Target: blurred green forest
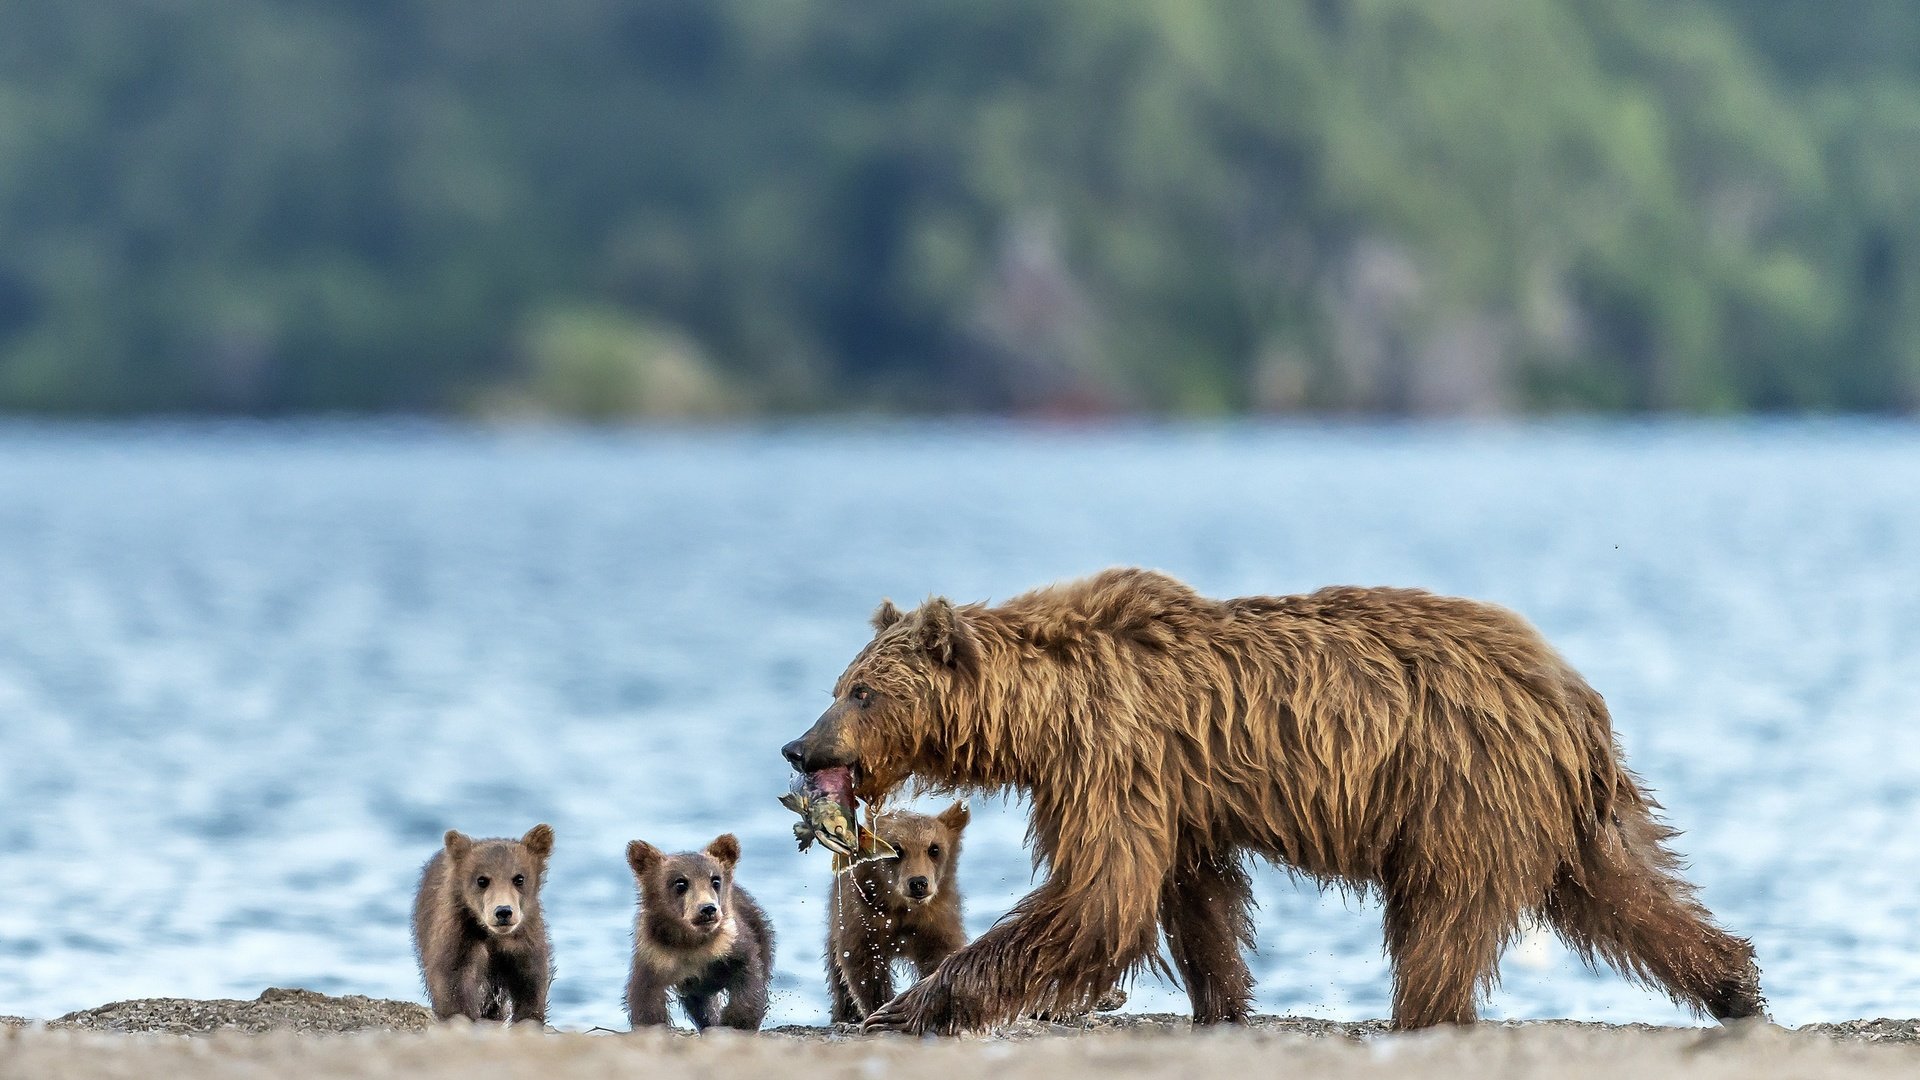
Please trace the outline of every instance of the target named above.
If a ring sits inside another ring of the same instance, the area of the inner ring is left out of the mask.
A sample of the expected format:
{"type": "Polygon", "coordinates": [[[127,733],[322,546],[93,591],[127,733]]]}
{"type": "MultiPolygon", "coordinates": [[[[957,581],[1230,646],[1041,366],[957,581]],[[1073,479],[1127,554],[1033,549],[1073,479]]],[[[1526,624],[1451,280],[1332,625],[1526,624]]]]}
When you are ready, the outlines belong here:
{"type": "Polygon", "coordinates": [[[1204,414],[1253,410],[1465,414],[1551,410],[1910,411],[1920,405],[1920,5],[1898,0],[1296,0],[8,0],[0,5],[0,410],[61,413],[411,411],[633,418],[850,410],[1204,414]]]}

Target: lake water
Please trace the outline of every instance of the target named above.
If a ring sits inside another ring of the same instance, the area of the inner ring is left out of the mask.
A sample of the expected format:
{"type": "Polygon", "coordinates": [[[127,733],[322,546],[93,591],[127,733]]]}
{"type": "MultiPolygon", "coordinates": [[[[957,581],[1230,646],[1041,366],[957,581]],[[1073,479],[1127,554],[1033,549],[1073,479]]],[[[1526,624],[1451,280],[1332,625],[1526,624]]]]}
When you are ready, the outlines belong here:
{"type": "MultiPolygon", "coordinates": [[[[821,1022],[826,856],[793,851],[778,746],[812,722],[880,598],[995,598],[1118,563],[1161,567],[1216,595],[1304,591],[1326,583],[1417,585],[1506,603],[1533,618],[1609,698],[1631,761],[1666,802],[1709,906],[1757,943],[1776,1017],[1786,1023],[1920,1012],[1920,427],[1824,423],[1773,425],[1042,429],[833,425],[724,433],[488,433],[424,426],[0,426],[0,896],[0,1012],[42,1016],[131,996],[247,996],[271,984],[422,999],[407,932],[416,872],[446,827],[513,836],[544,819],[559,835],[545,898],[559,962],[551,1020],[562,1027],[621,1026],[633,888],[621,852],[630,837],[686,849],[731,829],[745,841],[740,880],[770,910],[780,934],[774,1021],[821,1022]]],[[[1260,869],[1259,1008],[1343,1019],[1386,1015],[1389,995],[1376,907],[1260,869]]],[[[1681,1012],[1610,974],[1589,974],[1548,937],[1512,951],[1487,1015],[1676,1022],[1681,1012]]],[[[984,929],[1033,883],[1019,806],[979,802],[962,867],[971,930],[984,929]]],[[[1185,1009],[1179,990],[1143,978],[1131,1008],[1185,1009]]]]}

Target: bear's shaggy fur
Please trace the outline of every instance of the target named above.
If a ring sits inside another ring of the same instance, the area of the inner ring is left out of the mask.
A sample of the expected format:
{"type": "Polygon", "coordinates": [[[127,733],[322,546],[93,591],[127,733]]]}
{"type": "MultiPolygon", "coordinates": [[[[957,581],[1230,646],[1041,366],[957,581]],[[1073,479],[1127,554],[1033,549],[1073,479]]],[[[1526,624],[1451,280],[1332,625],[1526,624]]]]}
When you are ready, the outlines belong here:
{"type": "Polygon", "coordinates": [[[966,942],[957,870],[963,833],[971,814],[963,802],[932,816],[902,811],[879,814],[873,832],[894,845],[900,857],[865,862],[834,876],[830,897],[826,963],[833,1023],[858,1023],[895,996],[891,967],[895,959],[905,959],[922,979],[966,942]]]}
{"type": "Polygon", "coordinates": [[[806,772],[851,768],[856,795],[877,801],[911,778],[934,790],[1018,789],[1032,802],[1030,831],[1048,878],[993,928],[867,1019],[869,1029],[947,1033],[982,1029],[1036,1010],[1071,1011],[1157,957],[1158,929],[1200,1023],[1243,1020],[1250,1006],[1250,894],[1242,853],[1253,853],[1322,880],[1374,891],[1382,900],[1398,1027],[1474,1022],[1478,995],[1496,981],[1498,956],[1530,915],[1546,921],[1574,948],[1717,1018],[1758,1016],[1764,1008],[1751,944],[1718,928],[1681,876],[1654,801],[1623,763],[1602,698],[1521,618],[1499,607],[1412,590],[1336,587],[1301,596],[1210,600],[1160,573],[1115,569],[1081,582],[1040,589],[993,608],[934,599],[909,614],[884,603],[874,617],[875,637],[843,673],[828,712],[783,752],[806,772]]]}
{"type": "Polygon", "coordinates": [[[551,946],[538,901],[554,839],[551,827],[540,823],[518,840],[472,838],[452,829],[445,834],[443,847],[424,867],[414,906],[413,929],[417,956],[435,1017],[444,1020],[457,1015],[473,1020],[544,1024],[552,973],[551,946]]]}
{"type": "Polygon", "coordinates": [[[767,1010],[774,942],[770,922],[751,896],[733,883],[741,848],[734,834],[722,834],[701,851],[668,855],[640,839],[629,843],[626,856],[636,880],[639,895],[626,1004],[632,1028],[669,1024],[668,995],[676,997],[697,1030],[717,1024],[748,1031],[758,1030],[767,1010]]]}

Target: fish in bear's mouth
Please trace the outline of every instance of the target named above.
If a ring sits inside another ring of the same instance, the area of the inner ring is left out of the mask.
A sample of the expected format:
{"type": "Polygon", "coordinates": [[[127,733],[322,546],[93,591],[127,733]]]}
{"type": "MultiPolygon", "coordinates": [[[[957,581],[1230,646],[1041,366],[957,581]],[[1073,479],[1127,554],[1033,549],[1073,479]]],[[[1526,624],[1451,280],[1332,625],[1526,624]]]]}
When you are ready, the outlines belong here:
{"type": "Polygon", "coordinates": [[[833,868],[836,873],[867,860],[898,857],[897,849],[859,823],[857,815],[859,801],[854,793],[858,779],[856,766],[834,766],[796,775],[787,794],[780,798],[782,804],[802,818],[793,828],[800,850],[805,851],[817,840],[834,854],[833,868]]]}
{"type": "Polygon", "coordinates": [[[842,765],[816,770],[805,774],[806,784],[813,794],[825,797],[841,804],[851,816],[858,810],[858,801],[853,793],[857,785],[856,766],[842,765]]]}

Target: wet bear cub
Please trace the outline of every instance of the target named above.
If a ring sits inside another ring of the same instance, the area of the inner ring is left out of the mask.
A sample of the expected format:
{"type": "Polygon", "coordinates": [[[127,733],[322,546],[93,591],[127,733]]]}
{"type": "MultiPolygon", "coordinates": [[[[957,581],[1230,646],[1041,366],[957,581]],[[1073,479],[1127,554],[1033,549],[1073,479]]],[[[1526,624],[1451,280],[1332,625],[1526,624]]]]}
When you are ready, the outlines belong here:
{"type": "Polygon", "coordinates": [[[435,1017],[444,1020],[457,1015],[473,1020],[545,1023],[552,970],[551,947],[538,898],[553,845],[553,830],[540,823],[519,839],[474,839],[451,829],[445,835],[443,848],[424,867],[412,918],[416,951],[435,1017]]]}
{"type": "Polygon", "coordinates": [[[833,878],[827,950],[828,979],[834,1023],[858,1023],[895,996],[891,966],[896,959],[905,959],[922,979],[966,943],[956,871],[962,834],[971,817],[967,805],[958,802],[936,816],[894,811],[879,815],[873,830],[899,850],[898,858],[864,862],[833,878]]]}
{"type": "Polygon", "coordinates": [[[697,1030],[719,1024],[747,1031],[757,1030],[766,1014],[774,945],[772,929],[762,909],[732,880],[741,852],[735,835],[723,834],[701,851],[668,855],[640,839],[630,842],[626,855],[637,882],[639,898],[631,972],[625,999],[632,1027],[669,1024],[668,994],[675,996],[697,1030]]]}

